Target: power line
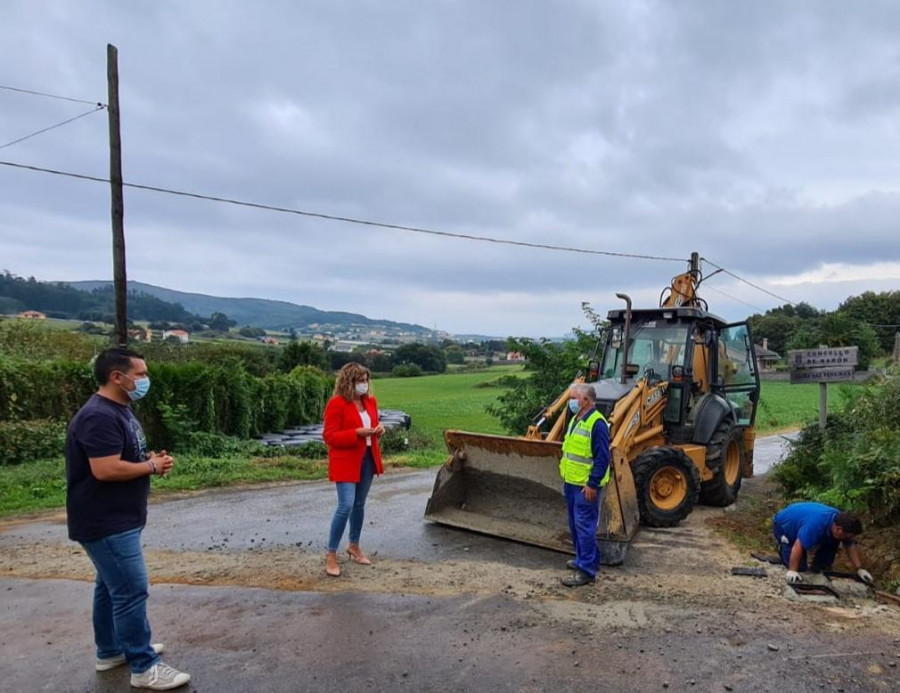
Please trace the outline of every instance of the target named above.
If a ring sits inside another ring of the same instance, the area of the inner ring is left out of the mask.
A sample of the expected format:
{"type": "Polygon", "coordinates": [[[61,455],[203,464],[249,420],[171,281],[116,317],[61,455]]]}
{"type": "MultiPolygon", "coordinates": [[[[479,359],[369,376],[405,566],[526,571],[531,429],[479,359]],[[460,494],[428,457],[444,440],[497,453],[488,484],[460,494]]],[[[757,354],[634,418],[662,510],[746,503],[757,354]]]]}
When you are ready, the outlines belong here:
{"type": "Polygon", "coordinates": [[[88,115],[104,109],[104,106],[98,104],[95,108],[63,121],[47,127],[14,140],[0,146],[0,149],[3,149],[54,129],[75,121],[88,115]]]}
{"type": "Polygon", "coordinates": [[[793,306],[797,304],[790,300],[772,292],[752,282],[741,277],[727,269],[724,268],[718,265],[707,258],[703,257],[702,260],[735,279],[788,304],[793,306]]]}
{"type": "Polygon", "coordinates": [[[754,309],[761,313],[765,313],[767,310],[758,306],[742,300],[732,295],[714,287],[703,284],[703,288],[704,290],[708,289],[744,305],[754,309]]]}
{"type": "Polygon", "coordinates": [[[0,89],[9,91],[38,96],[61,100],[70,102],[86,104],[105,107],[107,105],[100,102],[73,98],[39,91],[25,89],[2,85],[0,85],[0,89]]]}
{"type": "MultiPolygon", "coordinates": [[[[687,259],[670,257],[625,253],[528,242],[486,236],[482,236],[380,222],[276,206],[141,184],[123,182],[124,187],[263,210],[388,229],[451,238],[538,249],[615,257],[684,263],[687,259]]],[[[39,167],[0,160],[0,165],[96,182],[109,183],[109,179],[100,177],[39,167]]]]}

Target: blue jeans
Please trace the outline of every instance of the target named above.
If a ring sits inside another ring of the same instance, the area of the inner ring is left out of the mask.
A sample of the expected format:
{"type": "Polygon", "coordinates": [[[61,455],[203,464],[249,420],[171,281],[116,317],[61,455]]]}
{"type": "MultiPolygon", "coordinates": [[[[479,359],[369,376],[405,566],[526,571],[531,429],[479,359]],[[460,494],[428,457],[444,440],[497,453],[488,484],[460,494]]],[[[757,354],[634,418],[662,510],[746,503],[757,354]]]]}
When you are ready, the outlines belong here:
{"type": "Polygon", "coordinates": [[[575,566],[592,577],[596,576],[598,562],[599,558],[596,537],[599,519],[599,509],[602,490],[598,490],[596,500],[592,503],[587,500],[582,492],[583,486],[564,483],[564,493],[566,501],[569,526],[575,550],[575,566]]]}
{"type": "Polygon", "coordinates": [[[364,519],[365,502],[375,474],[375,464],[371,449],[367,448],[361,463],[360,481],[356,483],[352,482],[336,482],[338,502],[331,524],[328,543],[328,551],[337,551],[348,521],[350,525],[349,540],[351,544],[358,544],[364,519]]]}
{"type": "Polygon", "coordinates": [[[141,546],[141,528],[132,530],[82,544],[97,572],[94,594],[93,611],[93,625],[98,658],[102,659],[124,654],[134,674],[142,673],[157,663],[160,659],[151,646],[151,631],[146,615],[146,602],[148,595],[148,577],[141,546]]]}

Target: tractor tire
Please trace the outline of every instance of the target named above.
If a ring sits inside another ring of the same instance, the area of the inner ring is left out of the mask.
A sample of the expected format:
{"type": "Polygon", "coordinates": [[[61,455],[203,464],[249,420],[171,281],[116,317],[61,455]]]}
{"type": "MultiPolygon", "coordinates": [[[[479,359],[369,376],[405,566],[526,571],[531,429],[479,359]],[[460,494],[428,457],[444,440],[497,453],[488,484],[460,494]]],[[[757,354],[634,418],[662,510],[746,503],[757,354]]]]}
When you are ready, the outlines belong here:
{"type": "Polygon", "coordinates": [[[642,523],[651,527],[673,527],[690,514],[699,497],[700,487],[699,471],[690,458],[681,450],[675,447],[661,446],[644,451],[634,462],[632,468],[637,493],[637,497],[642,523]]]}
{"type": "Polygon", "coordinates": [[[745,455],[741,430],[729,419],[725,419],[716,428],[707,447],[706,466],[714,473],[714,478],[701,484],[700,502],[706,505],[721,507],[729,506],[736,501],[742,484],[742,473],[745,455]]]}

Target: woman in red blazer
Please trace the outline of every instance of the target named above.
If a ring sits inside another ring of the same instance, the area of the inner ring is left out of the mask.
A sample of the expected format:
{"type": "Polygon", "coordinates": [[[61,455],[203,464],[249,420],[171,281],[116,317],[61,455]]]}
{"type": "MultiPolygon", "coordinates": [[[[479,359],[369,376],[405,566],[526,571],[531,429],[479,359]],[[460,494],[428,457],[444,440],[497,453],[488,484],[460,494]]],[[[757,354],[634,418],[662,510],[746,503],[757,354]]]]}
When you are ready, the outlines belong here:
{"type": "Polygon", "coordinates": [[[364,565],[372,565],[358,545],[364,518],[365,503],[374,475],[384,473],[378,441],[385,429],[378,421],[377,401],[369,393],[370,371],[362,365],[352,362],[345,365],[339,372],[332,397],[326,405],[323,436],[329,455],[329,480],[336,483],[338,502],[331,524],[326,559],[326,574],[333,576],[340,576],[337,552],[349,518],[350,523],[348,554],[354,562],[364,565]]]}

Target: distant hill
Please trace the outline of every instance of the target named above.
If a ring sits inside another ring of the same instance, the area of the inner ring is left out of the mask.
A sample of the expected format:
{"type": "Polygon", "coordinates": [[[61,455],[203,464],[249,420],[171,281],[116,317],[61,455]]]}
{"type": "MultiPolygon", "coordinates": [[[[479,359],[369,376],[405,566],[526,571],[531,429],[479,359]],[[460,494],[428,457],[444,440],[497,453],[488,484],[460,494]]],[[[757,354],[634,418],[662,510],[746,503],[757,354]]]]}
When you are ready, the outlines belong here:
{"type": "MultiPolygon", "coordinates": [[[[240,325],[247,325],[275,330],[280,329],[307,327],[312,324],[343,327],[358,325],[373,327],[383,326],[392,330],[411,332],[417,335],[431,333],[429,329],[420,325],[375,319],[359,314],[345,312],[323,311],[310,306],[293,304],[289,302],[255,298],[228,298],[183,292],[129,280],[127,290],[145,293],[167,302],[181,304],[187,311],[203,316],[209,316],[216,312],[224,313],[240,325]]],[[[74,288],[88,292],[113,285],[111,281],[79,281],[67,283],[74,288]]]]}

